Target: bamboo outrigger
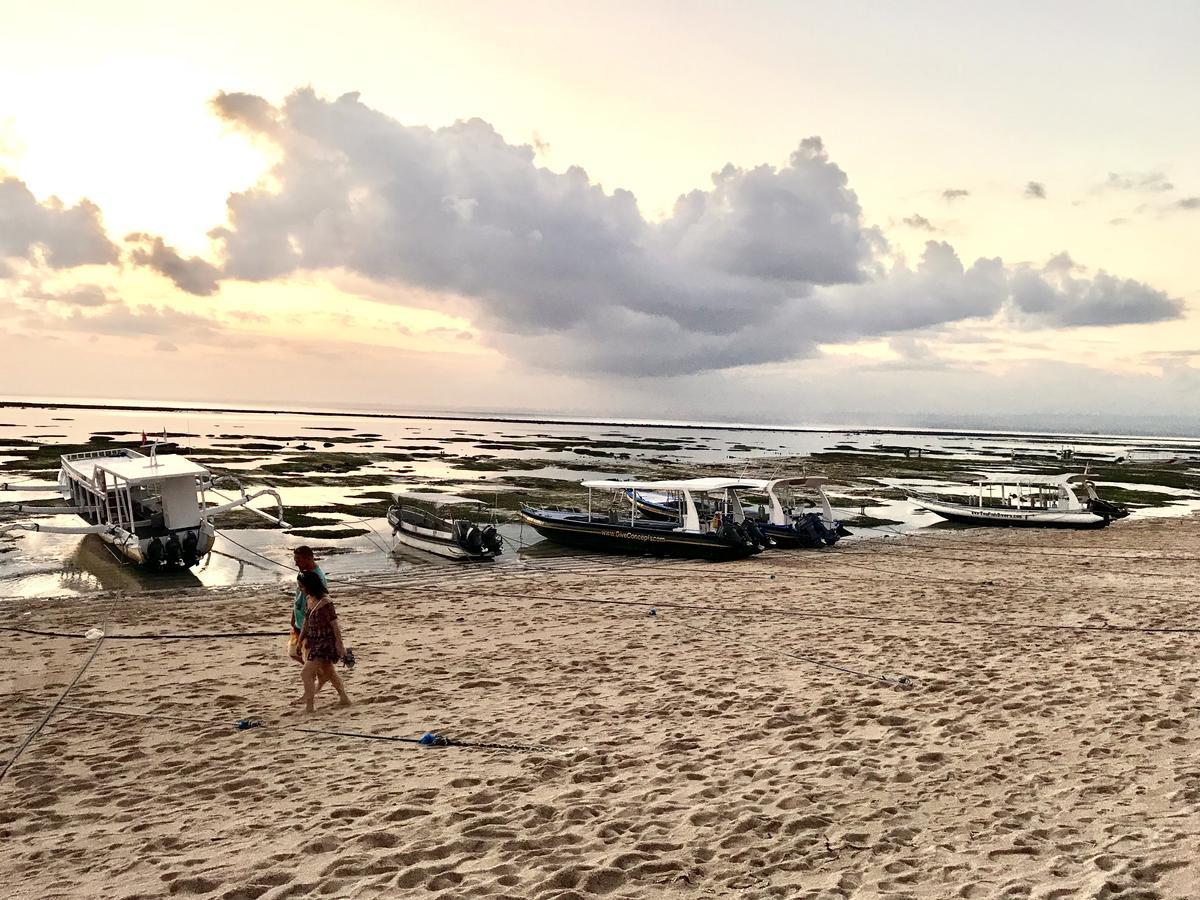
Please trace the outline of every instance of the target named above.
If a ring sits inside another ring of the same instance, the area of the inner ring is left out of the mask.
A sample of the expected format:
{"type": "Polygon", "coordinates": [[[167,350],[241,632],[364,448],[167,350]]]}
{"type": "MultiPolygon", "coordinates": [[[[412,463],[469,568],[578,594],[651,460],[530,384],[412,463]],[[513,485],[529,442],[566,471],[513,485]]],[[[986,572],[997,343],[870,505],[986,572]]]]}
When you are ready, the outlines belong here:
{"type": "Polygon", "coordinates": [[[57,534],[96,534],[128,561],[152,569],[188,569],[211,550],[216,536],[213,516],[243,507],[280,527],[286,527],[280,495],[271,488],[248,494],[236,479],[231,479],[241,495],[236,499],[209,507],[206,496],[216,481],[208,469],[182,456],[159,453],[155,444],[147,456],[127,447],[63,455],[57,484],[2,485],[7,490],[57,490],[68,506],[15,505],[8,510],[37,515],[75,514],[87,524],[76,526],[55,525],[37,521],[0,524],[0,530],[16,529],[57,534]],[[247,505],[263,495],[275,499],[276,516],[247,505]]]}

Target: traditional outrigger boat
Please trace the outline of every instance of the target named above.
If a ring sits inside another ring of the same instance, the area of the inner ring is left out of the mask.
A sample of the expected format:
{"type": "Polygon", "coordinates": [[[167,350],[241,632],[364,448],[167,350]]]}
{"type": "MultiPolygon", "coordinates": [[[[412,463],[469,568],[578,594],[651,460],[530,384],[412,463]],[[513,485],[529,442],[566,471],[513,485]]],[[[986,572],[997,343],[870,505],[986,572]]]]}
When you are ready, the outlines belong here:
{"type": "Polygon", "coordinates": [[[759,552],[772,543],[745,514],[737,490],[747,486],[744,480],[721,478],[706,478],[674,481],[583,481],[582,486],[588,489],[588,509],[521,508],[522,519],[548,540],[568,545],[610,552],[642,555],[646,554],[722,560],[743,558],[759,552]],[[678,503],[682,513],[678,521],[639,515],[637,496],[642,490],[662,495],[671,503],[678,503]],[[723,494],[730,512],[701,520],[696,500],[715,493],[723,494]],[[602,512],[598,510],[592,493],[598,490],[612,493],[613,499],[602,512]]]}
{"type": "Polygon", "coordinates": [[[397,541],[408,546],[454,560],[486,560],[502,554],[502,542],[494,524],[480,523],[463,514],[487,505],[481,500],[431,492],[401,492],[393,495],[393,504],[388,508],[387,517],[397,541]]]}
{"type": "Polygon", "coordinates": [[[7,490],[56,490],[69,505],[60,508],[26,504],[7,507],[11,511],[41,515],[76,514],[88,524],[79,526],[61,526],[36,521],[0,524],[0,530],[16,529],[57,534],[96,534],[127,560],[152,570],[189,568],[212,549],[215,538],[214,516],[242,507],[281,527],[286,527],[280,495],[270,488],[248,494],[235,478],[214,479],[210,470],[179,455],[159,453],[157,447],[152,445],[148,456],[125,447],[63,455],[57,484],[2,485],[7,490]],[[208,506],[207,492],[214,490],[215,482],[231,480],[241,496],[219,505],[208,506]],[[249,506],[250,501],[267,495],[276,501],[276,516],[249,506]]]}
{"type": "Polygon", "coordinates": [[[757,521],[758,528],[781,548],[812,548],[833,545],[842,537],[851,534],[834,516],[830,502],[824,490],[827,479],[822,477],[791,476],[766,480],[750,481],[747,485],[766,496],[767,504],[760,511],[757,521]],[[805,489],[815,497],[815,503],[808,503],[809,508],[819,504],[819,511],[809,511],[799,494],[801,489],[805,489]]]}
{"type": "Polygon", "coordinates": [[[1032,527],[1083,528],[1103,527],[1130,514],[1126,508],[1102,499],[1097,495],[1094,483],[1085,475],[1062,474],[1054,476],[1018,475],[994,476],[974,482],[975,494],[960,500],[913,494],[909,498],[921,508],[953,521],[977,524],[1032,527]]]}

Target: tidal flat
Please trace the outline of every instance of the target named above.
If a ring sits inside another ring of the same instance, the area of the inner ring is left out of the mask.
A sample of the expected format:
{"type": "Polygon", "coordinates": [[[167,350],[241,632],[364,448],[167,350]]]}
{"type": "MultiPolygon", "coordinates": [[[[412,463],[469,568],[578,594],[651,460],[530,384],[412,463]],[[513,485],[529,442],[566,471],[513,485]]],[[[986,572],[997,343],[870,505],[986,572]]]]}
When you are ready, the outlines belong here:
{"type": "MultiPolygon", "coordinates": [[[[237,479],[250,490],[272,486],[283,496],[289,529],[276,531],[248,512],[229,513],[216,523],[223,537],[193,577],[206,586],[279,580],[294,545],[308,542],[350,575],[424,568],[438,563],[393,549],[385,514],[393,491],[414,489],[451,492],[481,500],[511,546],[496,565],[512,565],[542,542],[517,516],[521,504],[575,506],[587,503],[579,481],[590,478],[769,477],[800,473],[825,476],[836,513],[856,534],[852,540],[949,527],[908,500],[911,491],[947,494],[988,473],[1054,473],[1088,470],[1105,497],[1133,508],[1135,517],[1184,515],[1200,507],[1200,442],[1188,439],[915,431],[790,429],[770,426],[672,425],[398,417],[394,416],[32,405],[8,405],[0,418],[0,482],[53,481],[62,454],[141,445],[143,434],[168,443],[218,475],[237,479]]],[[[157,583],[111,570],[116,564],[95,541],[60,535],[13,533],[0,538],[0,583],[10,597],[89,593],[115,581],[154,590],[157,583]]],[[[55,505],[54,493],[25,491],[0,495],[0,501],[55,505]]]]}

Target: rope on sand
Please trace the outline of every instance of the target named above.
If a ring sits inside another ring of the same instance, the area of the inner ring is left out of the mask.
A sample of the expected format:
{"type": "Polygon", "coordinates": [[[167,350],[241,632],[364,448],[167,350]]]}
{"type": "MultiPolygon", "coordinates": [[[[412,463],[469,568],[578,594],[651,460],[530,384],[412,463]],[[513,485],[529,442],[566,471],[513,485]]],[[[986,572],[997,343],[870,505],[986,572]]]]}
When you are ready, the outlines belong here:
{"type": "MultiPolygon", "coordinates": [[[[272,637],[282,637],[290,634],[288,630],[275,631],[229,632],[224,633],[156,634],[121,634],[103,635],[106,640],[174,640],[197,639],[226,639],[272,637]]],[[[26,634],[38,636],[79,639],[86,639],[87,635],[74,633],[34,629],[14,626],[0,626],[0,631],[26,634]]]]}
{"type": "Polygon", "coordinates": [[[35,726],[0,769],[0,783],[5,778],[12,767],[25,750],[42,730],[70,692],[80,680],[92,662],[96,657],[104,642],[105,638],[102,634],[97,640],[92,651],[72,680],[63,690],[35,726]]]}
{"type": "MultiPolygon", "coordinates": [[[[579,748],[558,748],[541,745],[461,740],[447,737],[428,731],[420,738],[415,738],[339,729],[325,729],[299,725],[269,724],[251,719],[242,719],[232,726],[239,731],[257,729],[351,738],[396,743],[412,744],[427,747],[453,747],[468,749],[502,750],[516,752],[556,753],[573,752],[579,748]]],[[[61,708],[91,714],[155,720],[185,722],[215,728],[228,728],[227,724],[197,717],[157,712],[143,713],[91,705],[73,704],[60,704],[61,708]]]]}

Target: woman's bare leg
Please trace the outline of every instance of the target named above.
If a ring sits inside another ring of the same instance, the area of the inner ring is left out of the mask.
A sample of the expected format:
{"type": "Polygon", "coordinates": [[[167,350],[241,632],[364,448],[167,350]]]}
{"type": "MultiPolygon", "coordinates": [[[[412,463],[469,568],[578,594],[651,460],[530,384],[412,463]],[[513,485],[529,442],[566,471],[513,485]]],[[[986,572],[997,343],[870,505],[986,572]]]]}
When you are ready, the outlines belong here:
{"type": "Polygon", "coordinates": [[[317,674],[319,669],[322,664],[314,660],[305,663],[301,675],[304,688],[304,700],[306,711],[311,712],[314,710],[314,702],[318,678],[317,674]]]}
{"type": "Polygon", "coordinates": [[[327,681],[333,685],[339,697],[339,706],[350,706],[351,702],[346,692],[342,681],[332,663],[326,663],[324,667],[324,675],[327,681]]]}
{"type": "MultiPolygon", "coordinates": [[[[322,669],[318,671],[316,683],[313,691],[314,699],[321,687],[329,681],[328,674],[322,669]]],[[[305,692],[298,698],[292,701],[290,705],[298,706],[303,704],[307,704],[307,688],[305,688],[305,692]]],[[[302,669],[302,683],[304,683],[305,676],[302,669]]]]}

